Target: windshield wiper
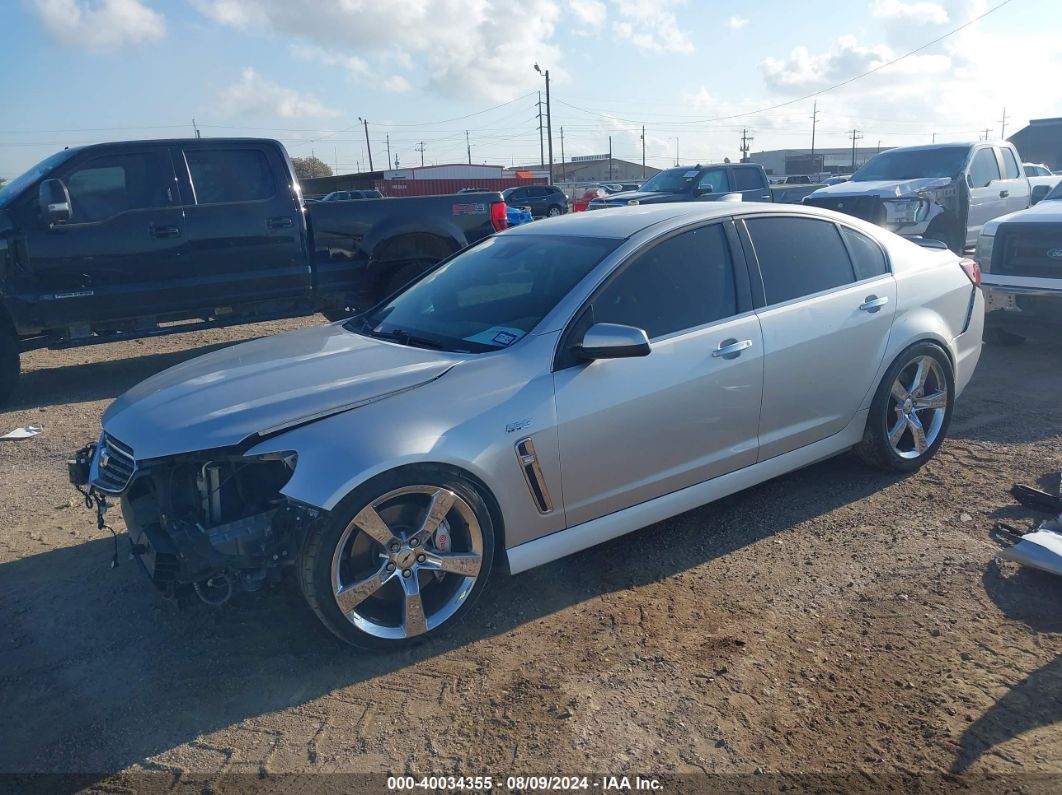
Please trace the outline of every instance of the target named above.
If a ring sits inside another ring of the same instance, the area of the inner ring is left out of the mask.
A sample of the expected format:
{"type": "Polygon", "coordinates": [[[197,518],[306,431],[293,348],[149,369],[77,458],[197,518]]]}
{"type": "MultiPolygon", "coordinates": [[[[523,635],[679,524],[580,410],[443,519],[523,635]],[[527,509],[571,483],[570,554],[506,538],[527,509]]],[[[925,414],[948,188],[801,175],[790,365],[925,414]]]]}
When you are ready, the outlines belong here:
{"type": "Polygon", "coordinates": [[[366,333],[373,337],[393,340],[407,346],[439,350],[444,350],[444,345],[429,339],[415,335],[401,329],[396,328],[388,331],[366,330],[366,333]]]}

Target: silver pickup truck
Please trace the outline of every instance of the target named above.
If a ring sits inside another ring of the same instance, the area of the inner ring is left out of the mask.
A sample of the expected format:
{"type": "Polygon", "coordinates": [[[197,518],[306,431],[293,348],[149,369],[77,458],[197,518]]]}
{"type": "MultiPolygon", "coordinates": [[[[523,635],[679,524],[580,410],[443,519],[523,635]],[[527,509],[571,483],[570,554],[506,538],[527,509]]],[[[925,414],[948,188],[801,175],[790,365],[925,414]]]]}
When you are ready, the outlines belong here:
{"type": "Polygon", "coordinates": [[[805,204],[836,210],[870,221],[904,236],[921,236],[941,241],[958,254],[975,244],[984,224],[994,218],[1029,207],[1031,202],[1030,183],[1021,168],[1017,150],[1008,142],[982,142],[895,148],[876,155],[855,172],[849,181],[818,189],[803,200],[805,204]]]}

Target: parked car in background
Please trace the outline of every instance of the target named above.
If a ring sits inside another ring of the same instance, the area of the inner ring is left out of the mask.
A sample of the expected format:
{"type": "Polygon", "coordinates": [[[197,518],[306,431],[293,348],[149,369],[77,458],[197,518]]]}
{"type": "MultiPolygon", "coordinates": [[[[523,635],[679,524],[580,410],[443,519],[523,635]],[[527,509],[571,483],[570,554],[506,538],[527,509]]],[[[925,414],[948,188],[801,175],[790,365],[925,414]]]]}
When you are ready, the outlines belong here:
{"type": "Polygon", "coordinates": [[[594,199],[609,195],[608,191],[598,184],[594,184],[584,187],[576,188],[571,204],[572,212],[582,212],[587,210],[590,202],[594,199]]]}
{"type": "Polygon", "coordinates": [[[668,169],[660,172],[645,182],[638,191],[622,192],[592,199],[586,209],[594,210],[638,204],[651,204],[696,201],[718,201],[729,195],[738,194],[746,201],[772,201],[770,186],[765,172],[760,164],[722,164],[698,165],[668,169]]]}
{"type": "Polygon", "coordinates": [[[332,318],[348,316],[357,308],[374,304],[451,253],[506,226],[505,206],[499,193],[303,203],[289,157],[280,142],[262,139],[208,138],[106,143],[62,150],[0,188],[0,401],[10,395],[20,372],[20,353],[41,348],[66,348],[321,312],[332,318]]]}
{"type": "Polygon", "coordinates": [[[506,205],[506,215],[509,228],[528,223],[533,220],[533,216],[531,212],[524,208],[520,208],[506,205]]]}
{"type": "Polygon", "coordinates": [[[1059,340],[1062,329],[1062,184],[1057,184],[1050,193],[1033,207],[990,220],[983,227],[977,245],[975,256],[981,267],[988,314],[986,321],[992,331],[996,329],[1023,334],[1048,326],[1055,341],[1059,340]]]}
{"type": "Polygon", "coordinates": [[[823,184],[828,185],[834,185],[843,183],[848,181],[851,179],[851,175],[836,175],[827,177],[823,180],[823,184]]]}
{"type": "Polygon", "coordinates": [[[482,592],[493,569],[521,572],[851,449],[874,467],[911,473],[931,459],[945,438],[956,399],[971,379],[981,348],[983,299],[976,287],[976,264],[941,249],[925,249],[857,219],[806,207],[764,208],[734,202],[626,207],[518,227],[473,245],[379,305],[346,321],[248,342],[189,361],[150,378],[110,404],[99,441],[80,451],[70,472],[75,483],[120,502],[133,549],[162,593],[222,603],[237,591],[253,591],[290,568],[311,609],[339,639],[362,647],[389,648],[450,627],[482,592]]]}
{"type": "Polygon", "coordinates": [[[1022,168],[1029,181],[1032,190],[1031,203],[1035,204],[1042,200],[1062,179],[1059,175],[1054,175],[1048,167],[1042,164],[1023,163],[1022,168]]]}
{"type": "Polygon", "coordinates": [[[379,199],[384,198],[380,191],[373,189],[366,189],[364,190],[348,190],[334,191],[325,195],[321,200],[326,202],[331,201],[339,201],[369,199],[379,199]]]}
{"type": "Polygon", "coordinates": [[[507,204],[511,206],[523,207],[529,209],[534,217],[553,217],[561,215],[568,211],[568,203],[566,195],[560,188],[550,185],[536,185],[532,186],[509,188],[502,192],[503,197],[507,204]]]}
{"type": "Polygon", "coordinates": [[[990,219],[1030,206],[1031,190],[1028,179],[1020,169],[1017,151],[1009,142],[900,147],[877,154],[853,174],[848,182],[819,189],[803,200],[805,204],[839,211],[870,221],[902,235],[922,236],[940,241],[958,253],[975,244],[982,227],[990,219]]]}
{"type": "Polygon", "coordinates": [[[781,184],[791,185],[802,184],[811,184],[815,181],[808,175],[790,175],[785,177],[781,184]]]}

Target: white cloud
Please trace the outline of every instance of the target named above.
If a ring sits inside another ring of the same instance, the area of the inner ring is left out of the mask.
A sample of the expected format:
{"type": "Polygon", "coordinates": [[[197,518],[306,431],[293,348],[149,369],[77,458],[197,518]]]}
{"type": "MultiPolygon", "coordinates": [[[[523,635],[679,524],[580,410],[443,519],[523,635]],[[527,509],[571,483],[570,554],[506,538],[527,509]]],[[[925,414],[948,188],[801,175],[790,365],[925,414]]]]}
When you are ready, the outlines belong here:
{"type": "Polygon", "coordinates": [[[940,4],[935,2],[916,2],[910,3],[899,0],[875,0],[872,10],[873,16],[882,19],[899,19],[911,23],[919,23],[942,24],[949,21],[948,11],[940,4]]]}
{"type": "Polygon", "coordinates": [[[272,115],[291,119],[307,117],[316,118],[334,117],[340,115],[336,110],[326,107],[315,97],[303,94],[296,90],[278,85],[262,77],[251,67],[246,67],[242,72],[240,80],[222,91],[219,98],[221,109],[228,113],[236,115],[267,116],[272,115]]]}
{"type": "Polygon", "coordinates": [[[613,23],[613,31],[620,38],[630,40],[637,48],[651,52],[687,54],[693,52],[694,47],[690,38],[680,27],[672,8],[683,3],[683,0],[613,0],[616,11],[621,20],[613,23]]]}
{"type": "Polygon", "coordinates": [[[399,75],[391,75],[383,80],[381,85],[387,90],[397,93],[408,92],[412,87],[410,83],[405,77],[399,75]]]}
{"type": "Polygon", "coordinates": [[[125,46],[160,40],[166,35],[165,17],[138,0],[34,0],[31,7],[35,10],[46,30],[58,40],[66,44],[99,51],[114,50],[125,46]]]}
{"type": "Polygon", "coordinates": [[[568,7],[572,14],[583,27],[594,29],[600,29],[605,23],[607,16],[607,8],[602,0],[568,0],[568,7]]]}
{"type": "Polygon", "coordinates": [[[749,23],[749,19],[738,16],[730,16],[727,21],[727,26],[732,29],[738,30],[744,27],[749,23]]]}
{"type": "Polygon", "coordinates": [[[352,78],[366,77],[370,74],[369,65],[365,59],[355,55],[348,55],[321,47],[316,45],[300,43],[289,45],[289,51],[294,57],[307,61],[315,61],[331,66],[339,66],[345,69],[352,78]]]}
{"type": "Polygon", "coordinates": [[[426,76],[426,88],[449,97],[506,100],[540,85],[542,79],[530,68],[536,60],[551,69],[551,76],[563,77],[561,52],[550,43],[560,12],[559,0],[436,0],[432,2],[383,3],[378,0],[345,0],[328,4],[313,0],[193,0],[194,5],[205,15],[221,24],[241,29],[276,32],[336,54],[357,55],[381,72],[383,63],[409,60],[426,76]]]}

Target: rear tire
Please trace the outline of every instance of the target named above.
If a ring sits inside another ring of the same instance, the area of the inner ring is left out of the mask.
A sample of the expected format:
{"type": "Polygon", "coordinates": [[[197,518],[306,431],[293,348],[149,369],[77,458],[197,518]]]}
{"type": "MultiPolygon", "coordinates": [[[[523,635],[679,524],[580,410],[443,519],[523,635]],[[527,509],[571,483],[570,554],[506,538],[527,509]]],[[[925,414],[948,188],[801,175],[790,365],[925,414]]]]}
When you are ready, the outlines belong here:
{"type": "Polygon", "coordinates": [[[8,328],[0,326],[0,405],[5,404],[14,392],[20,375],[20,359],[16,335],[8,328]]]}
{"type": "Polygon", "coordinates": [[[480,595],[490,572],[494,555],[495,533],[490,512],[476,487],[457,470],[436,466],[414,466],[382,474],[361,485],[339,503],[319,524],[309,530],[298,557],[299,583],[309,605],[326,627],[342,641],[364,649],[394,649],[418,642],[452,626],[480,595]]]}
{"type": "Polygon", "coordinates": [[[863,462],[878,469],[896,472],[914,472],[933,456],[944,440],[950,422],[954,401],[954,377],[950,361],[942,349],[934,343],[916,343],[899,355],[886,372],[872,402],[863,439],[853,450],[863,462]]]}
{"type": "Polygon", "coordinates": [[[562,208],[556,205],[552,205],[547,209],[546,216],[549,217],[556,217],[562,214],[562,208]]]}

